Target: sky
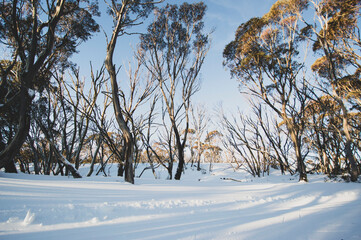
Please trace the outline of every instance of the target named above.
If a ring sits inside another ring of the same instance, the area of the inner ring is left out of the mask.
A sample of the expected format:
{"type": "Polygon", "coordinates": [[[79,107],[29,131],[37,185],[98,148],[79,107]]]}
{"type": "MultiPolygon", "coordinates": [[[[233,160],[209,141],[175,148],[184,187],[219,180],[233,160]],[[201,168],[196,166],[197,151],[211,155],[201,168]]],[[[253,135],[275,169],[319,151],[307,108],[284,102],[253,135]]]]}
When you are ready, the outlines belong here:
{"type": "MultiPolygon", "coordinates": [[[[249,105],[245,97],[239,92],[237,80],[231,78],[228,70],[224,68],[222,64],[223,60],[222,53],[225,46],[234,39],[234,35],[238,26],[253,17],[261,16],[268,12],[275,0],[203,0],[207,7],[207,11],[204,21],[206,31],[214,30],[211,36],[212,41],[211,46],[201,71],[201,89],[193,98],[194,103],[203,104],[210,112],[221,104],[225,111],[236,111],[238,107],[242,111],[246,111],[249,105]]],[[[86,77],[89,73],[89,63],[90,61],[95,69],[99,69],[105,59],[106,43],[104,31],[110,37],[111,33],[112,21],[110,17],[106,15],[104,1],[100,0],[100,8],[102,12],[102,16],[97,19],[103,30],[84,43],[79,48],[80,52],[73,57],[73,61],[77,63],[81,70],[81,74],[86,77]]],[[[119,65],[127,65],[127,62],[132,60],[132,52],[138,42],[139,36],[134,35],[130,36],[124,36],[119,39],[115,54],[115,58],[119,65]]],[[[178,0],[166,0],[165,3],[176,4],[180,4],[184,2],[192,3],[197,1],[192,0],[188,1],[178,0]]],[[[136,31],[144,31],[146,27],[151,23],[152,16],[136,31]]]]}

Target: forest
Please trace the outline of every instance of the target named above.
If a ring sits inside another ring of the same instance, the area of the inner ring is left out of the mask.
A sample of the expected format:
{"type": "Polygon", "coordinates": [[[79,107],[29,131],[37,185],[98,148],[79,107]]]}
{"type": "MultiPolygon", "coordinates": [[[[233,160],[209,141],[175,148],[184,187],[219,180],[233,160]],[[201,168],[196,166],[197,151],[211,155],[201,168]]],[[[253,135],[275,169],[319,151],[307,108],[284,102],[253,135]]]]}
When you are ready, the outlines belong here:
{"type": "MultiPolygon", "coordinates": [[[[272,169],[295,176],[301,181],[307,182],[309,174],[322,173],[331,178],[340,176],[346,181],[358,182],[361,169],[361,113],[361,34],[359,25],[361,0],[277,0],[265,15],[240,22],[232,41],[223,47],[223,65],[239,85],[240,93],[248,96],[251,111],[230,113],[219,107],[217,114],[208,112],[205,106],[194,103],[193,99],[201,87],[200,76],[211,45],[212,32],[205,28],[204,19],[207,14],[207,2],[170,4],[165,1],[133,0],[106,0],[107,10],[102,13],[97,1],[78,0],[1,0],[0,5],[0,43],[2,51],[0,62],[0,168],[9,173],[21,172],[30,174],[71,176],[81,178],[97,175],[107,175],[108,164],[117,164],[117,175],[123,177],[126,182],[134,183],[136,167],[144,166],[156,176],[159,168],[167,169],[169,179],[180,180],[186,166],[192,166],[203,172],[202,163],[208,163],[211,171],[213,163],[229,163],[236,169],[243,169],[255,177],[267,176],[272,169]],[[83,77],[77,64],[70,59],[86,41],[91,41],[94,33],[105,34],[103,66],[91,66],[88,79],[83,77]],[[122,58],[115,49],[129,47],[119,45],[120,39],[132,34],[137,34],[139,42],[134,50],[133,59],[128,65],[119,63],[122,58]],[[97,22],[98,17],[105,14],[112,17],[110,32],[97,22]],[[134,32],[135,27],[150,22],[141,33],[134,32]],[[79,168],[85,164],[90,164],[88,173],[80,173],[79,168]]],[[[207,79],[203,79],[202,84],[207,84],[207,79]]]]}

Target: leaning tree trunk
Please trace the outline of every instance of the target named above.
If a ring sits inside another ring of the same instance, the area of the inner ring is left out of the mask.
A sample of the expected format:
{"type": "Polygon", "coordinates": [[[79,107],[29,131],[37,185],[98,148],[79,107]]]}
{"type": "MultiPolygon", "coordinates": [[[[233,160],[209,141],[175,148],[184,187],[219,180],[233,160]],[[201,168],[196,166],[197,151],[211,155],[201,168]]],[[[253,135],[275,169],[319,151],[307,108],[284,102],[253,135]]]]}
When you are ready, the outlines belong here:
{"type": "Polygon", "coordinates": [[[109,61],[106,61],[106,66],[110,76],[112,89],[112,98],[115,115],[115,117],[119,126],[122,131],[124,139],[124,173],[125,181],[134,184],[133,161],[133,157],[134,143],[131,132],[124,119],[120,105],[118,94],[118,87],[116,79],[116,74],[114,65],[109,65],[109,61]]]}
{"type": "Polygon", "coordinates": [[[118,92],[117,75],[113,61],[113,57],[116,44],[118,36],[120,32],[124,26],[124,22],[123,22],[126,17],[127,11],[127,6],[123,4],[123,5],[117,14],[116,25],[113,31],[111,39],[107,46],[107,51],[105,63],[105,66],[108,72],[110,78],[112,90],[112,99],[115,116],[117,122],[122,132],[125,141],[124,146],[125,156],[124,163],[125,177],[125,181],[134,184],[133,160],[134,150],[134,141],[131,132],[124,119],[119,99],[118,92]]]}
{"type": "Polygon", "coordinates": [[[22,146],[25,141],[30,129],[30,118],[28,113],[30,97],[29,96],[26,87],[22,86],[19,99],[20,99],[19,115],[18,128],[16,133],[14,137],[11,141],[0,154],[0,168],[4,167],[7,172],[18,173],[15,166],[14,161],[15,156],[19,153],[22,146]]]}
{"type": "MultiPolygon", "coordinates": [[[[54,147],[55,153],[59,160],[59,161],[63,163],[66,168],[66,170],[70,172],[72,174],[73,178],[82,178],[82,177],[78,170],[74,167],[72,165],[56,148],[54,145],[54,147]]],[[[52,142],[50,142],[50,144],[55,144],[52,142]]]]}
{"type": "Polygon", "coordinates": [[[131,132],[124,119],[120,105],[118,94],[118,85],[116,79],[116,73],[114,65],[112,64],[112,60],[108,53],[107,58],[105,65],[107,69],[110,76],[112,89],[112,100],[116,119],[119,126],[122,131],[124,139],[124,147],[125,155],[124,161],[125,181],[134,184],[133,161],[133,155],[134,143],[131,132]]]}

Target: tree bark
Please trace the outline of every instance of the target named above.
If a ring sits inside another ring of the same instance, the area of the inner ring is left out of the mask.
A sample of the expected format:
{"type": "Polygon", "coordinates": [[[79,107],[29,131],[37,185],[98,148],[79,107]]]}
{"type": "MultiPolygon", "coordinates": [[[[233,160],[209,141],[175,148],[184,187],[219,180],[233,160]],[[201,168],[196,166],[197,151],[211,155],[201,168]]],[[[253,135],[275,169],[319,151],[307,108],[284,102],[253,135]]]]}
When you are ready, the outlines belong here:
{"type": "Polygon", "coordinates": [[[184,166],[184,153],[183,149],[178,149],[178,155],[179,155],[178,157],[179,161],[178,165],[174,179],[176,180],[180,180],[181,176],[184,166]]]}
{"type": "Polygon", "coordinates": [[[178,132],[178,130],[175,125],[173,128],[175,132],[176,141],[178,154],[178,165],[174,179],[176,180],[180,180],[181,176],[184,166],[184,148],[180,138],[180,136],[178,132]]]}
{"type": "Polygon", "coordinates": [[[22,86],[20,91],[20,100],[19,115],[18,128],[16,133],[14,137],[11,141],[0,154],[0,168],[5,168],[6,172],[17,173],[14,163],[14,159],[16,155],[20,153],[20,149],[25,141],[30,129],[30,118],[28,112],[30,101],[26,87],[22,86]]]}

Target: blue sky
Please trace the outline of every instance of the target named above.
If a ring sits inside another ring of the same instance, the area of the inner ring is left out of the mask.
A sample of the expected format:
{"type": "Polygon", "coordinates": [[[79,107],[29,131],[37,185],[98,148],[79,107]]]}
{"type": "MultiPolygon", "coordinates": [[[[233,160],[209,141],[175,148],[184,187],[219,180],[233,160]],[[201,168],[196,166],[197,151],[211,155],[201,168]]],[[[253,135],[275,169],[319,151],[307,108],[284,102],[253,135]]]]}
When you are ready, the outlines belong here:
{"type": "MultiPolygon", "coordinates": [[[[255,16],[261,16],[267,12],[276,0],[205,0],[204,2],[207,6],[206,16],[204,20],[206,29],[209,31],[214,28],[215,29],[212,35],[212,44],[209,52],[202,69],[201,76],[201,89],[194,97],[194,102],[205,104],[210,111],[221,102],[226,111],[235,111],[238,107],[242,110],[246,110],[248,104],[246,99],[239,93],[237,81],[230,78],[230,74],[222,65],[222,53],[225,46],[228,43],[234,38],[235,31],[240,24],[255,16]]],[[[95,69],[100,68],[104,60],[106,47],[104,32],[100,32],[87,42],[82,44],[79,53],[73,57],[73,61],[77,63],[81,69],[81,74],[87,77],[89,70],[89,62],[91,61],[95,69]]],[[[115,55],[118,64],[125,64],[132,59],[132,48],[135,48],[139,38],[138,36],[123,36],[118,43],[115,55]]],[[[102,15],[98,21],[110,38],[112,21],[103,10],[102,15]]],[[[164,2],[172,4],[186,2],[190,3],[199,1],[168,0],[164,2]]],[[[139,30],[141,31],[151,22],[151,16],[139,30]]],[[[104,6],[103,0],[100,0],[101,8],[104,6]]]]}

